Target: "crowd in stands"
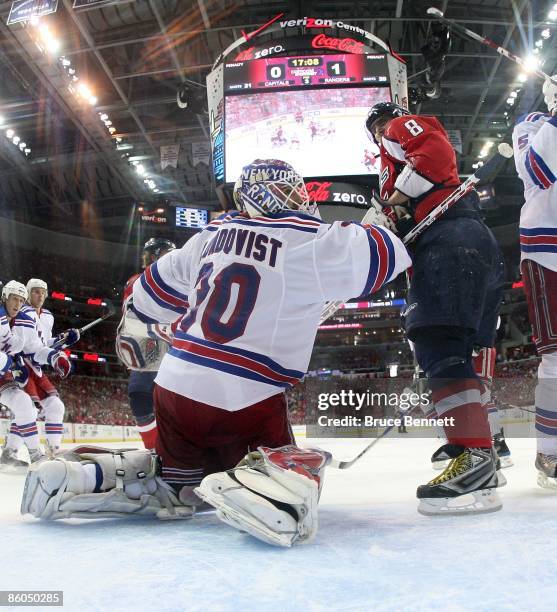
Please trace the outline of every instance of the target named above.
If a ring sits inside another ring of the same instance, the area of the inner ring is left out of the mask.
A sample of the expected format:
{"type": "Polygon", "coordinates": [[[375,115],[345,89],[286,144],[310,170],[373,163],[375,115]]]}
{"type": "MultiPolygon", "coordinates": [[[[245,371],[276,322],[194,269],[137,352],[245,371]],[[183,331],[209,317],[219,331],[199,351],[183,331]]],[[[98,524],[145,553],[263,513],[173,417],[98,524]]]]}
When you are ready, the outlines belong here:
{"type": "Polygon", "coordinates": [[[65,422],[116,425],[134,425],[135,423],[129,404],[127,394],[127,380],[114,380],[106,378],[96,378],[74,375],[67,379],[56,381],[56,385],[66,408],[65,422]]]}
{"type": "Polygon", "coordinates": [[[129,277],[138,271],[128,264],[117,261],[110,265],[106,263],[99,262],[91,263],[78,258],[66,257],[37,247],[30,250],[18,248],[18,256],[5,258],[2,267],[2,282],[14,279],[26,285],[28,278],[41,278],[48,283],[50,291],[58,291],[74,297],[100,297],[119,300],[125,283],[129,277]]]}

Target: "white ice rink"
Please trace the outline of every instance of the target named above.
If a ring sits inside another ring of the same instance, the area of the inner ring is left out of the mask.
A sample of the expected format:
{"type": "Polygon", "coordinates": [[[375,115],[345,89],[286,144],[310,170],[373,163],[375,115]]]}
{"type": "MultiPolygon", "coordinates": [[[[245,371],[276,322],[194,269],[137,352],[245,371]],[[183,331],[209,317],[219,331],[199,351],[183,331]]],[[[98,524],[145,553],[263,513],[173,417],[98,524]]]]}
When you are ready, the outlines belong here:
{"type": "MultiPolygon", "coordinates": [[[[207,513],[190,521],[162,522],[155,520],[60,521],[47,523],[18,515],[23,476],[0,474],[0,526],[3,546],[0,573],[0,589],[64,590],[64,610],[74,612],[96,611],[259,610],[266,611],[305,610],[444,610],[555,610],[557,606],[557,573],[554,566],[557,541],[557,493],[537,488],[534,464],[535,440],[508,439],[516,466],[505,470],[509,485],[499,491],[505,506],[501,512],[481,516],[427,518],[416,513],[415,487],[433,476],[427,460],[439,441],[431,439],[384,439],[354,467],[344,471],[328,470],[320,506],[320,528],[314,543],[287,549],[273,548],[237,532],[207,513]]],[[[319,444],[346,460],[366,445],[364,440],[337,440],[319,444]]]]}

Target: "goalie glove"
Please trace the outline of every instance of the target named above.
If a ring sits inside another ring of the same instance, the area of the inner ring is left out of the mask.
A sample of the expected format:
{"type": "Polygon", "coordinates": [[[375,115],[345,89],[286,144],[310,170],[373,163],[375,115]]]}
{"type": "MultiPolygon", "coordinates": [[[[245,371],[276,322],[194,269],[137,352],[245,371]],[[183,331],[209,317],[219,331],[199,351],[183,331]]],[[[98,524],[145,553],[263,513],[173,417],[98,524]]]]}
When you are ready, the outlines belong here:
{"type": "Polygon", "coordinates": [[[384,209],[384,201],[379,198],[376,193],[372,193],[371,202],[371,206],[365,214],[361,221],[361,225],[376,225],[384,227],[395,233],[397,232],[396,226],[394,221],[390,214],[391,207],[388,206],[384,209]]]}
{"type": "Polygon", "coordinates": [[[65,378],[69,376],[72,370],[72,364],[69,358],[64,352],[60,351],[56,351],[52,350],[48,357],[48,363],[61,378],[65,378]]]}
{"type": "Polygon", "coordinates": [[[54,340],[52,344],[52,348],[56,350],[71,346],[79,341],[80,337],[80,333],[79,329],[73,328],[65,331],[58,335],[54,340]]]}

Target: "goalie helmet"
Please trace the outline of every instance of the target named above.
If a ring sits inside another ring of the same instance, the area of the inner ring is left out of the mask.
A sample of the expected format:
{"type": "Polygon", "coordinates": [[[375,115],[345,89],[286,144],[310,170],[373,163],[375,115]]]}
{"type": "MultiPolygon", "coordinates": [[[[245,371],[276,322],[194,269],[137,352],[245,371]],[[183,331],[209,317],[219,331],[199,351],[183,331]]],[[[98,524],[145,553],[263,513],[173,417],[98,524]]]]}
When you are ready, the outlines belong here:
{"type": "Polygon", "coordinates": [[[373,129],[374,124],[380,119],[385,117],[394,118],[406,115],[410,115],[409,111],[403,107],[395,103],[389,102],[379,102],[371,108],[366,119],[365,126],[369,136],[378,147],[379,143],[376,141],[373,129]]]}
{"type": "Polygon", "coordinates": [[[2,300],[6,301],[10,295],[16,295],[21,297],[26,301],[28,297],[28,292],[25,286],[21,283],[15,280],[11,280],[3,286],[2,291],[2,300]]]}
{"type": "Polygon", "coordinates": [[[313,215],[316,211],[316,204],[309,201],[309,196],[303,179],[294,169],[291,165],[281,160],[267,159],[258,159],[244,167],[234,187],[233,194],[234,203],[240,211],[245,211],[251,217],[262,215],[271,215],[286,210],[298,210],[313,215]]]}
{"type": "MultiPolygon", "coordinates": [[[[544,96],[544,100],[549,112],[552,113],[557,107],[557,86],[551,80],[545,80],[542,90],[544,96]]],[[[557,74],[550,77],[552,80],[557,82],[557,74]]]]}
{"type": "Polygon", "coordinates": [[[46,282],[40,279],[35,278],[31,278],[27,283],[26,287],[29,294],[30,294],[32,288],[39,288],[44,289],[47,295],[48,295],[48,286],[46,282]]]}

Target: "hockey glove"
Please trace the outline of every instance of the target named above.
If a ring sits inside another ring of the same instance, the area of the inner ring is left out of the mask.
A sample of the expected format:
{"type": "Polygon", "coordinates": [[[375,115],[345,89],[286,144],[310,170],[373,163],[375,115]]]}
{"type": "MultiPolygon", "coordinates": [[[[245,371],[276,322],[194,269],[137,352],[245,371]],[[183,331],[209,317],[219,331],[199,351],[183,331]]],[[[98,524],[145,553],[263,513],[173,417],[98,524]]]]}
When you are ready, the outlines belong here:
{"type": "Polygon", "coordinates": [[[11,371],[13,379],[17,383],[19,387],[23,388],[27,383],[29,379],[29,371],[27,367],[24,362],[23,358],[20,356],[15,359],[12,366],[11,371]]]}
{"type": "Polygon", "coordinates": [[[370,207],[362,219],[360,224],[365,225],[370,224],[382,226],[396,233],[396,226],[391,217],[386,212],[382,205],[383,201],[377,198],[376,194],[372,194],[371,203],[370,207]]]}
{"type": "Polygon", "coordinates": [[[73,328],[67,330],[56,336],[52,345],[52,348],[58,350],[67,347],[71,346],[79,341],[80,337],[80,333],[78,329],[73,328]]]}
{"type": "Polygon", "coordinates": [[[61,378],[65,378],[69,376],[72,370],[72,364],[69,358],[64,352],[60,351],[51,351],[48,357],[48,363],[61,378]]]}

